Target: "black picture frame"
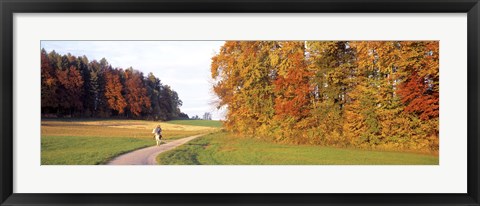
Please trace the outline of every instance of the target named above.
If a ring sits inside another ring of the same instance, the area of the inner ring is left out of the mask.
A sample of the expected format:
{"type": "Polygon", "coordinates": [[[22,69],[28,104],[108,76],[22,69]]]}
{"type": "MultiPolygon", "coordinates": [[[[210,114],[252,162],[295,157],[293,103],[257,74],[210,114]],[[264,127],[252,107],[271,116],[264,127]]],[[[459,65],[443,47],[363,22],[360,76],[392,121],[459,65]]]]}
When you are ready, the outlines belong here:
{"type": "Polygon", "coordinates": [[[81,1],[52,0],[0,0],[1,21],[0,44],[1,79],[0,102],[0,149],[0,185],[1,205],[187,205],[342,205],[480,205],[479,184],[479,114],[480,93],[479,52],[479,20],[480,6],[478,0],[339,0],[335,1],[329,0],[205,0],[88,0],[81,1]],[[353,194],[196,194],[31,194],[13,193],[13,121],[14,117],[12,112],[15,105],[13,101],[13,14],[18,13],[117,13],[115,12],[140,13],[162,12],[169,13],[206,13],[210,12],[217,13],[223,12],[248,13],[264,12],[271,13],[305,13],[309,12],[360,13],[467,13],[468,35],[468,166],[468,177],[467,194],[363,194],[359,193],[353,194]]]}

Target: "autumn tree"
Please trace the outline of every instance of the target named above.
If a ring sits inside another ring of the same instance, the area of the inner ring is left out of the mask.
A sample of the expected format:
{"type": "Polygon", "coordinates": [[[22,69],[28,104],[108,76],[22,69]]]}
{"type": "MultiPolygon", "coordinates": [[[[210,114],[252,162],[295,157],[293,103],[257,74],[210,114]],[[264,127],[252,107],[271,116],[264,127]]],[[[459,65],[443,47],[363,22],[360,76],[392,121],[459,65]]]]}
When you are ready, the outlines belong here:
{"type": "Polygon", "coordinates": [[[145,87],[143,79],[143,74],[130,68],[125,70],[125,87],[126,85],[125,94],[127,102],[127,108],[130,114],[134,117],[138,117],[145,111],[150,108],[151,104],[150,100],[147,95],[147,90],[145,87]]]}
{"type": "Polygon", "coordinates": [[[132,68],[125,70],[118,68],[114,68],[105,59],[89,61],[86,56],[74,56],[70,54],[61,55],[53,51],[48,53],[42,48],[41,53],[41,80],[42,116],[73,117],[105,117],[153,119],[170,120],[176,118],[188,118],[188,116],[180,111],[182,103],[177,92],[167,85],[162,85],[160,80],[151,73],[145,78],[141,72],[132,68]]]}
{"type": "Polygon", "coordinates": [[[228,105],[227,121],[226,125],[229,129],[248,134],[254,134],[258,133],[267,134],[269,125],[274,114],[274,91],[273,80],[276,75],[275,66],[276,56],[270,53],[270,50],[278,46],[276,42],[270,41],[263,42],[255,41],[243,41],[239,42],[228,42],[221,48],[219,53],[212,58],[212,75],[215,83],[212,90],[221,98],[218,107],[228,105]]]}
{"type": "Polygon", "coordinates": [[[346,140],[343,132],[345,105],[350,102],[348,93],[352,90],[353,84],[352,80],[354,71],[355,61],[354,52],[348,42],[342,41],[312,41],[307,43],[308,59],[309,69],[313,74],[310,79],[311,85],[313,88],[311,102],[311,112],[308,119],[308,122],[312,128],[313,135],[312,142],[322,142],[330,144],[339,144],[344,145],[348,144],[348,140],[346,140]]]}
{"type": "MultiPolygon", "coordinates": [[[[58,108],[57,94],[56,93],[58,81],[56,75],[54,66],[50,60],[49,56],[43,48],[41,51],[41,97],[42,113],[56,113],[58,108]]],[[[54,54],[51,55],[54,56],[54,54]]]]}
{"type": "Polygon", "coordinates": [[[372,42],[351,42],[351,46],[356,50],[356,68],[352,77],[355,86],[349,95],[351,98],[351,104],[346,107],[346,118],[345,131],[350,140],[367,146],[375,146],[398,140],[405,133],[399,132],[404,128],[404,117],[401,112],[402,110],[401,104],[395,90],[400,79],[399,78],[399,46],[398,42],[385,41],[381,42],[370,41],[372,42]]]}
{"type": "Polygon", "coordinates": [[[398,93],[402,102],[405,106],[404,111],[408,113],[413,114],[412,127],[415,131],[416,143],[414,146],[422,145],[428,147],[432,150],[438,150],[439,140],[439,41],[407,41],[401,43],[402,48],[401,52],[402,64],[404,71],[402,75],[403,80],[398,89],[398,93]],[[416,120],[418,117],[421,121],[416,120]]]}
{"type": "Polygon", "coordinates": [[[238,127],[243,127],[243,124],[236,122],[241,120],[244,115],[242,107],[245,101],[238,97],[242,87],[242,78],[239,71],[241,67],[241,63],[237,62],[242,52],[242,47],[241,42],[235,41],[227,41],[220,49],[219,53],[212,58],[211,74],[214,80],[213,91],[219,97],[218,108],[226,106],[228,109],[226,114],[227,118],[225,125],[229,130],[241,132],[244,130],[238,127]]]}
{"type": "Polygon", "coordinates": [[[277,127],[281,128],[281,130],[276,131],[279,138],[285,141],[300,143],[305,143],[306,139],[305,133],[299,132],[307,128],[305,122],[306,119],[310,113],[310,103],[312,87],[310,83],[311,71],[309,71],[305,57],[305,42],[301,41],[281,41],[276,49],[273,53],[277,58],[275,79],[273,81],[274,95],[274,104],[275,114],[274,119],[277,127]]]}
{"type": "Polygon", "coordinates": [[[277,55],[279,56],[279,60],[276,78],[274,82],[275,94],[275,114],[281,118],[290,117],[297,121],[305,117],[309,114],[309,95],[311,91],[311,87],[309,83],[309,78],[312,74],[308,70],[305,59],[305,47],[304,42],[287,41],[289,42],[281,42],[277,55]]]}
{"type": "Polygon", "coordinates": [[[118,114],[123,114],[124,110],[127,105],[126,101],[122,93],[123,89],[123,86],[120,79],[119,72],[119,71],[109,68],[105,73],[105,79],[106,83],[105,86],[105,95],[107,102],[109,108],[113,110],[118,114]]]}
{"type": "Polygon", "coordinates": [[[82,110],[83,106],[81,98],[83,84],[83,80],[81,75],[78,69],[74,66],[70,66],[69,68],[64,68],[57,70],[56,75],[60,86],[59,99],[58,99],[60,107],[65,111],[67,111],[70,116],[74,114],[76,110],[77,111],[82,110]]]}
{"type": "Polygon", "coordinates": [[[276,140],[297,143],[407,150],[419,150],[438,151],[438,85],[438,42],[420,41],[304,41],[227,41],[212,59],[213,90],[219,99],[217,107],[227,108],[225,128],[236,133],[254,135],[258,137],[272,137],[276,140]]]}
{"type": "Polygon", "coordinates": [[[402,97],[402,101],[406,106],[405,111],[418,115],[422,120],[426,120],[438,117],[439,113],[439,56],[439,49],[438,42],[402,42],[402,57],[404,61],[403,67],[405,68],[404,82],[401,84],[398,92],[402,97]]]}

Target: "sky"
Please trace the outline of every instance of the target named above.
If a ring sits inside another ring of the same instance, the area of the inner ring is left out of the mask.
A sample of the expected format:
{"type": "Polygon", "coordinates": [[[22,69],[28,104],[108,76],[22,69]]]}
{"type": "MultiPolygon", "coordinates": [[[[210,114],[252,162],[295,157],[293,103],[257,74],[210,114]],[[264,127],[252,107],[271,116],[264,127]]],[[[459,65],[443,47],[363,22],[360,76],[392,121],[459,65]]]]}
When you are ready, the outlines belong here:
{"type": "Polygon", "coordinates": [[[220,48],[225,43],[222,41],[42,41],[40,46],[48,52],[54,50],[61,55],[69,53],[75,56],[81,56],[85,55],[90,61],[104,58],[115,68],[126,68],[131,67],[144,73],[145,77],[150,72],[160,79],[163,84],[170,85],[172,89],[176,91],[183,102],[183,106],[179,109],[191,117],[195,115],[202,117],[205,112],[210,112],[215,120],[223,119],[225,111],[216,109],[211,103],[216,99],[212,89],[210,72],[211,58],[220,48]]]}

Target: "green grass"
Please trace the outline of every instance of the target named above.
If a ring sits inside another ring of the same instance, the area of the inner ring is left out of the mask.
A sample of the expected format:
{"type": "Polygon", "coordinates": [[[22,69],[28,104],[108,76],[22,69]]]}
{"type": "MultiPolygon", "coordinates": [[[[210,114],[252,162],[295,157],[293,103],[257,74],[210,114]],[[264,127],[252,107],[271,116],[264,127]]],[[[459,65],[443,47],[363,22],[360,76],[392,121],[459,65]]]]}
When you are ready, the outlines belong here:
{"type": "Polygon", "coordinates": [[[216,130],[216,128],[202,127],[198,127],[187,125],[167,124],[169,123],[138,120],[87,120],[75,119],[57,120],[42,120],[41,133],[41,165],[89,165],[102,164],[121,154],[144,147],[156,145],[151,130],[160,123],[163,129],[163,136],[165,141],[170,141],[172,140],[216,130]]]}
{"type": "Polygon", "coordinates": [[[222,127],[222,123],[221,121],[213,120],[171,120],[173,121],[169,121],[166,123],[185,125],[200,126],[211,127],[215,127],[219,128],[222,127]]]}
{"type": "Polygon", "coordinates": [[[171,165],[438,165],[440,159],[436,156],[410,153],[396,152],[373,151],[354,149],[343,149],[317,146],[297,145],[288,145],[272,143],[256,139],[234,137],[227,133],[220,132],[198,138],[176,149],[160,154],[157,158],[158,164],[171,165]]]}
{"type": "Polygon", "coordinates": [[[41,159],[42,165],[93,165],[106,163],[106,162],[114,157],[126,152],[145,147],[154,145],[152,139],[140,138],[118,137],[86,137],[64,136],[43,136],[41,143],[42,148],[41,159]]]}

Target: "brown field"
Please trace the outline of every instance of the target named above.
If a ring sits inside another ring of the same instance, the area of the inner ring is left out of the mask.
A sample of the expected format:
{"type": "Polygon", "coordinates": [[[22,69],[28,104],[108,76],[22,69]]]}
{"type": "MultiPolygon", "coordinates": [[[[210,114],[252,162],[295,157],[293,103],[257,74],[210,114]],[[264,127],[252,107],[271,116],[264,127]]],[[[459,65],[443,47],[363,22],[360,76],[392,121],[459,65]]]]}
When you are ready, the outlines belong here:
{"type": "Polygon", "coordinates": [[[216,128],[199,126],[183,125],[171,124],[163,122],[158,122],[138,120],[114,120],[92,121],[68,121],[46,120],[42,120],[42,125],[41,130],[42,136],[62,136],[93,137],[91,136],[100,137],[121,137],[144,138],[151,138],[152,136],[151,132],[156,125],[160,124],[163,130],[163,135],[166,140],[171,139],[175,139],[192,135],[211,132],[217,129],[216,128]]]}

